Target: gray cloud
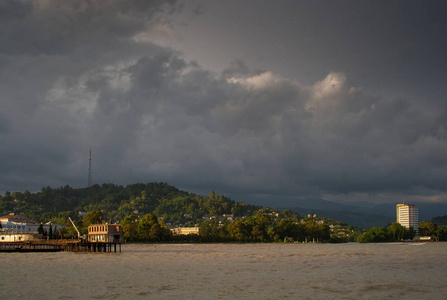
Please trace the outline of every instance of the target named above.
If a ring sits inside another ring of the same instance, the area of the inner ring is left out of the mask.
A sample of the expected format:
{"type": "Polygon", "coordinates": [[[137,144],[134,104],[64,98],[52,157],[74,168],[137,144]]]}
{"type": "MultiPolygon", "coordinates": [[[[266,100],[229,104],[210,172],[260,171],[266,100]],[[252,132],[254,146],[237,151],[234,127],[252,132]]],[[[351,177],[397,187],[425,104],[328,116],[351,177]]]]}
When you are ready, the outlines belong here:
{"type": "Polygon", "coordinates": [[[196,62],[186,60],[175,50],[152,43],[149,38],[135,38],[164,20],[163,16],[176,9],[175,5],[169,8],[160,2],[137,1],[124,5],[122,1],[111,1],[101,6],[96,2],[76,2],[41,1],[31,2],[7,1],[0,5],[0,45],[0,96],[2,107],[0,114],[0,135],[2,142],[0,153],[0,190],[37,190],[44,186],[86,186],[88,153],[92,147],[94,181],[123,184],[152,181],[165,181],[187,189],[204,191],[215,189],[227,194],[310,197],[317,197],[327,194],[384,193],[397,191],[434,194],[447,192],[443,179],[447,173],[446,112],[429,103],[425,104],[405,97],[392,97],[364,92],[346,72],[329,72],[314,82],[299,82],[268,70],[252,70],[244,60],[236,60],[221,72],[210,72],[196,62]]]}
{"type": "Polygon", "coordinates": [[[121,43],[126,43],[135,34],[145,29],[153,19],[155,14],[161,11],[168,12],[174,8],[159,0],[146,1],[134,0],[125,2],[114,0],[105,2],[97,1],[58,1],[54,0],[27,2],[10,0],[3,3],[0,7],[0,15],[5,17],[0,19],[0,41],[3,53],[14,55],[26,54],[31,55],[61,55],[69,53],[76,55],[90,55],[98,57],[121,43]],[[96,48],[102,49],[102,53],[95,53],[91,51],[96,48]]]}

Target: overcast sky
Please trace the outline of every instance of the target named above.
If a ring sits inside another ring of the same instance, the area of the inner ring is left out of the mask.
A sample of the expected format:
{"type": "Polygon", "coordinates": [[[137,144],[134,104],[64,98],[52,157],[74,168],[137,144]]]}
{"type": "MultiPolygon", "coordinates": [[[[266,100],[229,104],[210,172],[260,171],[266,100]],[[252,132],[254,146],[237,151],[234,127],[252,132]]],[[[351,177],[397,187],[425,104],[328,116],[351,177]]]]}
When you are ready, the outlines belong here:
{"type": "Polygon", "coordinates": [[[58,187],[62,186],[83,187],[87,185],[89,152],[91,148],[93,183],[131,184],[141,182],[163,181],[188,191],[207,195],[210,189],[239,201],[274,206],[293,205],[295,199],[321,199],[341,201],[398,202],[404,196],[407,201],[447,201],[447,17],[447,1],[271,1],[251,0],[166,2],[141,0],[127,1],[7,1],[0,1],[0,191],[38,191],[45,186],[58,187]]]}

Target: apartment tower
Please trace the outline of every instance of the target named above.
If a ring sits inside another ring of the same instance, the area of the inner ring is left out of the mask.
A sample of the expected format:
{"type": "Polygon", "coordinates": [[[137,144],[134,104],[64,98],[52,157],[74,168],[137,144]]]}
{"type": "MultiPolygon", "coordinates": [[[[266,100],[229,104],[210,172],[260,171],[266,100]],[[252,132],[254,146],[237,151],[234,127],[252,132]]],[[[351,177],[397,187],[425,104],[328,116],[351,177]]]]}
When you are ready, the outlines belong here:
{"type": "Polygon", "coordinates": [[[418,233],[418,207],[414,205],[408,204],[397,204],[396,206],[396,210],[397,222],[408,230],[412,226],[417,235],[418,233]]]}

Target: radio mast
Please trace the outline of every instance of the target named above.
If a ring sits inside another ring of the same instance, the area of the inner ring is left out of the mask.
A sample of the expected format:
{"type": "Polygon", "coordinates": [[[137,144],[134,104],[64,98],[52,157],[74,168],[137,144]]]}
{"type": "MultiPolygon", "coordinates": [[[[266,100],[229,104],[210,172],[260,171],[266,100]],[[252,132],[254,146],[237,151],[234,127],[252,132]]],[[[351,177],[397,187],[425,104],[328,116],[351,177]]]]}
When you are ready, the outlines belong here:
{"type": "Polygon", "coordinates": [[[91,148],[90,151],[89,163],[88,176],[88,187],[91,187],[92,185],[92,177],[91,162],[91,148]]]}

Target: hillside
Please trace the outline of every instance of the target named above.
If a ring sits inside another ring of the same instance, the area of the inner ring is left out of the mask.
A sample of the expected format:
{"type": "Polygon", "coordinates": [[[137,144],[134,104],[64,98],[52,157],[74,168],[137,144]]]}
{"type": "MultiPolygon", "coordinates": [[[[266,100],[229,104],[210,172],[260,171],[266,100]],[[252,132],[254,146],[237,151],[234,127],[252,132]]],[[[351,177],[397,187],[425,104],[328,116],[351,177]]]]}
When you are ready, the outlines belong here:
{"type": "Polygon", "coordinates": [[[354,226],[362,228],[379,227],[387,226],[388,225],[395,221],[395,217],[393,217],[382,215],[370,214],[350,211],[348,210],[344,211],[338,210],[325,210],[308,208],[294,207],[289,208],[289,209],[302,215],[313,214],[323,217],[332,219],[354,226]]]}
{"type": "Polygon", "coordinates": [[[54,189],[47,186],[37,193],[23,192],[6,192],[4,196],[0,196],[0,214],[4,215],[13,212],[23,213],[28,217],[40,221],[52,220],[56,222],[64,223],[68,218],[77,219],[85,212],[94,211],[102,211],[109,222],[118,222],[130,215],[143,216],[150,213],[162,217],[167,223],[171,220],[181,224],[189,223],[193,224],[203,217],[227,214],[231,214],[235,217],[249,215],[260,209],[260,206],[246,205],[241,202],[237,203],[223,196],[210,192],[208,198],[186,192],[164,183],[137,183],[125,187],[111,184],[94,185],[90,187],[77,189],[67,186],[54,189]]]}
{"type": "MultiPolygon", "coordinates": [[[[329,201],[321,199],[297,199],[294,206],[287,208],[300,214],[316,214],[320,216],[330,218],[351,225],[366,228],[387,226],[396,220],[396,203],[384,203],[377,205],[370,203],[365,204],[361,202],[351,202],[348,204],[329,201]]],[[[418,205],[419,211],[419,221],[429,221],[436,217],[447,214],[447,203],[416,202],[411,204],[418,205]]]]}
{"type": "MultiPolygon", "coordinates": [[[[153,183],[139,183],[126,186],[111,184],[94,185],[87,188],[74,188],[67,186],[58,188],[44,187],[38,193],[22,192],[6,192],[4,196],[0,196],[0,215],[5,215],[12,212],[22,213],[28,217],[40,221],[46,221],[51,220],[57,223],[66,223],[68,216],[75,220],[80,219],[83,214],[90,211],[102,211],[108,222],[119,222],[129,215],[141,217],[147,214],[153,214],[162,218],[167,224],[189,226],[195,225],[205,219],[214,216],[230,215],[234,219],[251,216],[260,211],[266,209],[261,206],[244,204],[243,202],[236,202],[222,195],[216,195],[212,190],[208,196],[201,196],[181,190],[166,183],[151,182],[153,183]]],[[[394,221],[394,204],[381,205],[371,208],[366,208],[355,205],[349,205],[316,199],[298,202],[299,206],[288,208],[296,214],[304,215],[315,214],[319,217],[331,219],[354,226],[366,228],[386,226],[394,221]]],[[[421,221],[429,218],[423,214],[428,211],[432,212],[433,208],[427,204],[420,204],[421,221]]],[[[439,207],[438,212],[442,211],[444,207],[439,207]]],[[[439,220],[439,224],[443,224],[443,220],[439,220]]]]}
{"type": "MultiPolygon", "coordinates": [[[[289,210],[280,211],[270,208],[236,202],[224,196],[215,194],[213,191],[206,197],[182,191],[165,183],[139,183],[124,187],[112,184],[95,185],[88,188],[76,189],[69,186],[55,189],[47,187],[37,193],[23,192],[6,193],[0,199],[0,214],[21,213],[28,217],[42,222],[50,220],[55,223],[68,225],[68,217],[72,218],[83,233],[87,232],[88,225],[104,221],[111,223],[120,223],[123,227],[124,238],[128,241],[143,242],[179,241],[206,242],[238,242],[327,241],[352,241],[360,232],[351,227],[330,219],[319,217],[306,217],[289,210]],[[200,226],[200,235],[185,236],[173,235],[167,227],[191,227],[200,226]]],[[[76,234],[70,225],[58,232],[58,236],[75,236],[76,234]]]]}
{"type": "Polygon", "coordinates": [[[447,215],[443,215],[445,216],[439,216],[435,217],[432,219],[432,223],[438,225],[443,226],[447,226],[447,215]]]}

